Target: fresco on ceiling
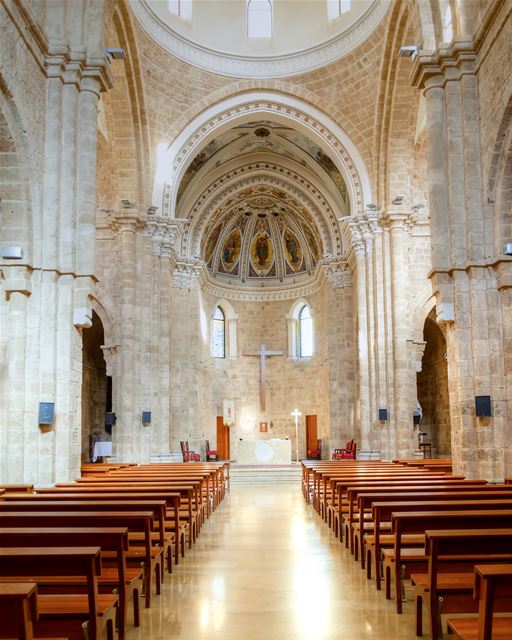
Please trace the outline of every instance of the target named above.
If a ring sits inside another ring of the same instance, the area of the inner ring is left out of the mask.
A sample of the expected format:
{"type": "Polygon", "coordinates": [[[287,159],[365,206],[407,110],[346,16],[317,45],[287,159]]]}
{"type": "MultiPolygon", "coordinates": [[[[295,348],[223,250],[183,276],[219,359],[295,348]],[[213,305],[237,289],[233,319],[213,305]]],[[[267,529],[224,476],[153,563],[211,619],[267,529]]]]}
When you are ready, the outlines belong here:
{"type": "Polygon", "coordinates": [[[220,233],[224,225],[218,224],[208,236],[206,241],[204,250],[203,254],[205,262],[209,264],[213,256],[216,245],[219,238],[220,233]]]}
{"type": "Polygon", "coordinates": [[[221,258],[221,263],[223,268],[226,273],[232,273],[238,265],[241,251],[242,237],[241,230],[237,228],[229,233],[223,244],[221,258]]]}
{"type": "Polygon", "coordinates": [[[285,229],[283,236],[284,255],[288,264],[294,272],[299,271],[303,261],[303,253],[302,248],[296,236],[289,229],[285,229]]]}
{"type": "Polygon", "coordinates": [[[347,199],[347,190],[345,182],[341,174],[333,161],[318,145],[302,134],[289,130],[291,131],[280,131],[278,135],[292,142],[311,157],[330,177],[336,186],[345,203],[347,199]]]}
{"type": "Polygon", "coordinates": [[[312,231],[309,226],[304,224],[302,225],[302,229],[312,256],[314,259],[314,263],[318,262],[321,256],[321,253],[317,239],[315,235],[312,231]]]}
{"type": "Polygon", "coordinates": [[[184,174],[179,187],[177,197],[178,204],[186,189],[194,177],[207,161],[224,148],[239,138],[248,134],[238,132],[235,130],[231,130],[208,143],[193,159],[187,168],[184,174]]]}
{"type": "Polygon", "coordinates": [[[263,276],[268,274],[274,262],[274,249],[271,237],[266,230],[260,230],[254,235],[251,245],[250,257],[252,266],[256,275],[259,276],[263,276]]]}

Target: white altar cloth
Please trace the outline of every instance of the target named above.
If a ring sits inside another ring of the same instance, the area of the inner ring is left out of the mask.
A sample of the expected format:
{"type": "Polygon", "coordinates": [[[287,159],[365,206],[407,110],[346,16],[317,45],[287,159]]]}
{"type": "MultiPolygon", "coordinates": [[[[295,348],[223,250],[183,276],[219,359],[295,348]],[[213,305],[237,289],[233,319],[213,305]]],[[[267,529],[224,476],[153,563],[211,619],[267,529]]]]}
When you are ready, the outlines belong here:
{"type": "Polygon", "coordinates": [[[112,456],[112,441],[99,441],[94,444],[93,458],[93,462],[97,462],[96,461],[98,457],[108,457],[112,456]]]}
{"type": "Polygon", "coordinates": [[[266,440],[240,440],[238,443],[238,449],[237,462],[240,464],[261,464],[265,465],[282,464],[291,464],[291,441],[282,439],[268,439],[266,440]]]}

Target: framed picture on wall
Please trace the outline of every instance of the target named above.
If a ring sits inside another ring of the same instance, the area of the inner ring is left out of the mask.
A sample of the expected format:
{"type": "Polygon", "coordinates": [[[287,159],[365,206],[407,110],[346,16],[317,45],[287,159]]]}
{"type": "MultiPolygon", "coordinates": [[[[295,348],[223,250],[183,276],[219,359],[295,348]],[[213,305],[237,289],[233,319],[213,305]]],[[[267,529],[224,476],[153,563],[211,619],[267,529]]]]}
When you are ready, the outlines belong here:
{"type": "Polygon", "coordinates": [[[269,424],[268,422],[260,422],[260,432],[262,433],[266,433],[268,432],[269,424]]]}

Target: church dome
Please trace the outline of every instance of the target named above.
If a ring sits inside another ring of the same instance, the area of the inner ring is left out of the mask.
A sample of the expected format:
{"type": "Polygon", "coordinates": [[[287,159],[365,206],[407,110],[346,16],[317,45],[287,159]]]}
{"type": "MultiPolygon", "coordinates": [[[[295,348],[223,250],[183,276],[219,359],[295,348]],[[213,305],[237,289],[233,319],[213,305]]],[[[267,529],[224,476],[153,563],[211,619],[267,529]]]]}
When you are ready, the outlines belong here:
{"type": "Polygon", "coordinates": [[[322,241],[312,217],[306,209],[285,192],[267,185],[262,184],[248,187],[229,200],[213,215],[202,242],[202,256],[209,272],[219,283],[256,285],[293,283],[308,279],[312,276],[323,252],[322,241]]]}
{"type": "Polygon", "coordinates": [[[166,0],[131,0],[131,7],[135,16],[148,35],[171,54],[192,65],[219,74],[238,77],[274,77],[292,75],[321,67],[343,56],[363,42],[381,22],[389,7],[389,0],[341,0],[337,2],[330,0],[302,0],[298,11],[296,4],[285,0],[166,0]],[[271,13],[269,20],[270,33],[251,37],[249,25],[250,6],[266,9],[265,4],[271,13]],[[338,6],[338,11],[333,14],[329,9],[338,6]]]}

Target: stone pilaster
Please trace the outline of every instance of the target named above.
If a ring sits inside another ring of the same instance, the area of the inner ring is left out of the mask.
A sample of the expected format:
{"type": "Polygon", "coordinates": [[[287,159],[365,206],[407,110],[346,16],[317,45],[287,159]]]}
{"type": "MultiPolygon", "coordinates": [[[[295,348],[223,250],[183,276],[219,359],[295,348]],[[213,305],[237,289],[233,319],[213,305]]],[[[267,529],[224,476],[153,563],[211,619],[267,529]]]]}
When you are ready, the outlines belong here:
{"type": "Polygon", "coordinates": [[[452,47],[430,56],[418,55],[412,74],[412,81],[425,93],[427,113],[432,254],[432,270],[430,275],[436,300],[438,322],[444,323],[447,341],[452,449],[455,471],[469,476],[500,480],[510,469],[505,461],[508,412],[503,347],[505,326],[495,272],[488,256],[493,254],[493,242],[483,203],[480,130],[478,103],[478,79],[476,73],[477,55],[469,42],[455,42],[452,47]],[[475,414],[475,399],[476,395],[491,395],[494,415],[490,418],[477,418],[475,414]]]}

